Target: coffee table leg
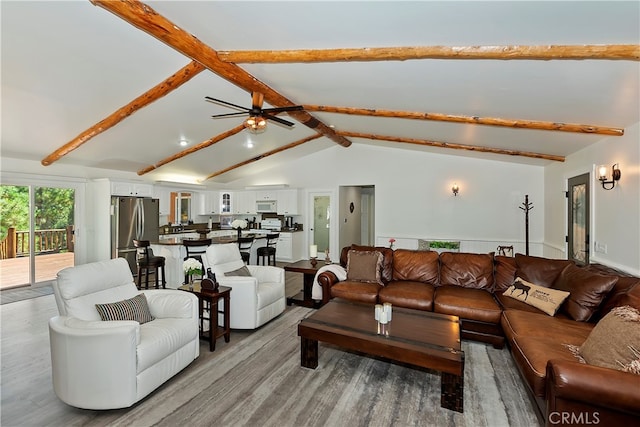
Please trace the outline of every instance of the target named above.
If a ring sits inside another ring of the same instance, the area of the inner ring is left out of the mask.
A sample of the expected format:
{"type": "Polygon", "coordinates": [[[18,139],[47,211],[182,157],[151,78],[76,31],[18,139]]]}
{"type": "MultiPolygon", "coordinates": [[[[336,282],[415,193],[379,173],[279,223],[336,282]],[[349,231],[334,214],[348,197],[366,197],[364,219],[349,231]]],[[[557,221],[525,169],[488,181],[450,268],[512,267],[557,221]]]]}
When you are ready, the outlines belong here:
{"type": "Polygon", "coordinates": [[[209,335],[210,345],[210,351],[215,351],[216,339],[217,330],[218,326],[218,298],[212,298],[210,302],[210,311],[209,315],[210,323],[209,335]]]}
{"type": "Polygon", "coordinates": [[[441,407],[463,413],[463,395],[464,381],[463,376],[459,376],[443,372],[441,375],[441,407]]]}
{"type": "Polygon", "coordinates": [[[318,366],[318,341],[305,338],[301,336],[301,366],[304,367],[314,369],[318,366]]]}
{"type": "Polygon", "coordinates": [[[227,344],[230,340],[230,297],[228,294],[227,296],[224,300],[224,324],[225,330],[224,339],[227,344]]]}

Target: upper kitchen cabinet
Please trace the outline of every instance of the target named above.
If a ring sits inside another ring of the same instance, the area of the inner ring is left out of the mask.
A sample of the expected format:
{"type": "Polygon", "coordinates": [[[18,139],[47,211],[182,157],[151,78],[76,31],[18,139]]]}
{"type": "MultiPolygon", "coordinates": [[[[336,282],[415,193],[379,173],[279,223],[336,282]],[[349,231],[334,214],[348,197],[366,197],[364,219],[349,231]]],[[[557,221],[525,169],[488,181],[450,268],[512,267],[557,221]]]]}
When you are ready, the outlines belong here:
{"type": "Polygon", "coordinates": [[[254,192],[255,196],[255,201],[273,201],[277,200],[278,194],[277,196],[278,191],[276,190],[262,190],[254,192]]]}
{"type": "Polygon", "coordinates": [[[224,191],[219,193],[220,203],[220,214],[233,214],[233,192],[224,191]]]}
{"type": "Polygon", "coordinates": [[[170,215],[171,197],[171,189],[157,186],[154,186],[153,191],[153,197],[159,200],[159,215],[170,215]]]}
{"type": "Polygon", "coordinates": [[[280,215],[298,215],[300,210],[298,200],[298,190],[294,189],[290,189],[286,190],[277,190],[277,213],[280,215]]]}
{"type": "Polygon", "coordinates": [[[198,193],[197,214],[200,215],[211,215],[220,213],[221,204],[220,193],[217,191],[206,191],[198,193]]]}
{"type": "Polygon", "coordinates": [[[153,185],[149,184],[137,183],[121,182],[111,181],[111,194],[118,196],[125,196],[148,197],[153,197],[154,194],[153,185]]]}
{"type": "Polygon", "coordinates": [[[243,191],[241,192],[234,193],[235,198],[234,201],[234,205],[233,214],[256,214],[256,191],[243,191]]]}

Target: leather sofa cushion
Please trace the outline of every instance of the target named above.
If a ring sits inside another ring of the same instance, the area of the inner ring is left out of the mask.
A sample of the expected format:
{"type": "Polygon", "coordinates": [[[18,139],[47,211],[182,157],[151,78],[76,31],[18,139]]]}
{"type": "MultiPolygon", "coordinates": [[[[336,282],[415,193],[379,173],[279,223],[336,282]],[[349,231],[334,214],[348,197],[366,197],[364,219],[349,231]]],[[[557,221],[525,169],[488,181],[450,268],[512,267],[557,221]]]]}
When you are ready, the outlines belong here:
{"type": "Polygon", "coordinates": [[[513,284],[516,277],[517,264],[514,257],[496,256],[494,257],[495,275],[495,279],[494,290],[497,294],[498,292],[502,293],[513,284]]]}
{"type": "Polygon", "coordinates": [[[490,292],[480,289],[465,288],[458,286],[441,286],[436,288],[435,293],[433,311],[442,314],[455,315],[461,318],[495,324],[500,324],[502,310],[490,292]]]}
{"type": "Polygon", "coordinates": [[[536,337],[540,338],[547,337],[552,337],[566,344],[581,345],[589,335],[594,326],[592,323],[578,322],[565,318],[551,317],[541,312],[535,313],[519,310],[508,309],[503,312],[501,321],[502,327],[506,337],[510,341],[517,336],[536,337]]]}
{"type": "Polygon", "coordinates": [[[517,276],[522,278],[537,285],[547,287],[551,287],[556,279],[564,268],[573,263],[573,261],[568,260],[552,259],[516,254],[515,258],[517,266],[517,276]]]}
{"type": "Polygon", "coordinates": [[[511,343],[511,351],[517,365],[534,394],[536,397],[545,397],[545,390],[546,370],[547,362],[552,359],[576,362],[577,360],[568,348],[564,346],[564,342],[558,340],[554,337],[544,338],[538,337],[516,336],[511,343]]]}
{"type": "Polygon", "coordinates": [[[394,305],[402,307],[427,311],[433,311],[434,286],[432,284],[416,281],[411,281],[407,280],[399,281],[394,280],[381,289],[378,295],[380,303],[388,302],[394,305]]]}
{"type": "Polygon", "coordinates": [[[393,280],[404,280],[422,282],[434,284],[438,284],[439,272],[439,254],[434,251],[424,251],[397,249],[393,255],[393,280]]]}
{"type": "Polygon", "coordinates": [[[628,305],[640,310],[640,279],[635,277],[619,277],[615,285],[613,290],[609,292],[598,310],[594,315],[592,320],[596,321],[608,314],[614,307],[628,305]]]}
{"type": "Polygon", "coordinates": [[[348,281],[341,281],[331,287],[331,296],[335,298],[343,298],[352,301],[354,301],[375,304],[377,301],[378,293],[382,286],[376,283],[372,283],[348,281]]]}
{"type": "Polygon", "coordinates": [[[555,281],[552,287],[559,290],[571,292],[569,296],[560,309],[577,321],[588,321],[614,286],[618,279],[616,276],[607,276],[594,273],[571,264],[563,270],[555,281]]]}
{"type": "Polygon", "coordinates": [[[383,254],[383,259],[382,280],[386,283],[392,280],[393,268],[392,269],[393,259],[393,250],[389,248],[383,247],[364,246],[352,244],[351,246],[344,247],[341,252],[340,263],[345,269],[347,265],[347,259],[349,250],[368,251],[378,251],[383,254]]]}
{"type": "Polygon", "coordinates": [[[494,282],[493,275],[493,253],[489,254],[456,253],[452,252],[445,252],[440,254],[440,285],[455,285],[468,288],[485,289],[490,290],[493,286],[494,282]]]}

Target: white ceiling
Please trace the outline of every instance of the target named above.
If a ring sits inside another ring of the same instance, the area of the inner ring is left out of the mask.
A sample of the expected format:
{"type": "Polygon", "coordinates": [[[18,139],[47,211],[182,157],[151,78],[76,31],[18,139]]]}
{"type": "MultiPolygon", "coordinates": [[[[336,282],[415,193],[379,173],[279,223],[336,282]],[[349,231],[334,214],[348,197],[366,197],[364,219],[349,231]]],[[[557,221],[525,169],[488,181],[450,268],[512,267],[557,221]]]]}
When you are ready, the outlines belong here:
{"type": "MultiPolygon", "coordinates": [[[[445,45],[449,46],[585,44],[637,44],[640,40],[640,2],[456,2],[341,2],[147,1],[153,9],[216,50],[302,49],[445,45]]],[[[238,64],[294,103],[354,107],[588,124],[624,128],[640,121],[640,63],[631,61],[566,61],[414,60],[410,61],[303,64],[238,64]]],[[[88,1],[1,2],[2,36],[2,157],[39,160],[185,66],[190,60],[166,45],[88,1]]],[[[234,111],[203,101],[206,95],[249,107],[250,94],[206,70],[188,82],[62,158],[59,163],[135,172],[183,150],[176,144],[181,137],[195,145],[241,124],[240,118],[210,119],[210,115],[234,111]]],[[[312,113],[315,117],[339,130],[397,136],[566,156],[604,138],[600,135],[503,128],[464,124],[312,113]]],[[[199,152],[170,163],[144,176],[153,180],[197,181],[212,173],[315,133],[298,122],[292,130],[271,123],[265,133],[255,136],[244,131],[199,152]],[[244,145],[252,137],[254,148],[244,145]]],[[[225,183],[336,145],[323,137],[211,179],[210,183],[225,183]]],[[[349,138],[355,144],[371,144],[540,165],[551,161],[349,138]]]]}

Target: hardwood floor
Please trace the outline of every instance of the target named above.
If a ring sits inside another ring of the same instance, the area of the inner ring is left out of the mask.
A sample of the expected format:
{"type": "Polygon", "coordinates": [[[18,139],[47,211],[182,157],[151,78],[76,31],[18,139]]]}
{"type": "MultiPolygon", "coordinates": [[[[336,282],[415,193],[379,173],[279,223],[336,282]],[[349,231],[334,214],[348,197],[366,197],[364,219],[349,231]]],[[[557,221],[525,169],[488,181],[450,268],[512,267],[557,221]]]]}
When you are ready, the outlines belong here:
{"type": "MultiPolygon", "coordinates": [[[[2,367],[1,372],[1,393],[0,426],[46,426],[99,425],[108,425],[111,411],[96,411],[82,410],[68,406],[58,399],[53,390],[51,375],[51,366],[49,346],[48,320],[58,314],[53,294],[7,304],[0,306],[1,332],[0,342],[2,367]]],[[[293,296],[302,289],[302,274],[286,272],[286,297],[293,296]]],[[[216,345],[216,352],[239,341],[253,333],[248,331],[232,331],[230,343],[226,343],[221,338],[216,345]]],[[[215,353],[209,353],[207,342],[201,340],[201,357],[193,363],[204,363],[211,357],[215,357],[215,353]]]]}
{"type": "MultiPolygon", "coordinates": [[[[35,283],[54,280],[58,271],[66,267],[73,266],[75,254],[72,252],[62,252],[64,253],[44,254],[35,256],[35,283]]],[[[0,260],[0,288],[2,290],[24,285],[29,283],[29,269],[30,257],[20,257],[0,260]]]]}

